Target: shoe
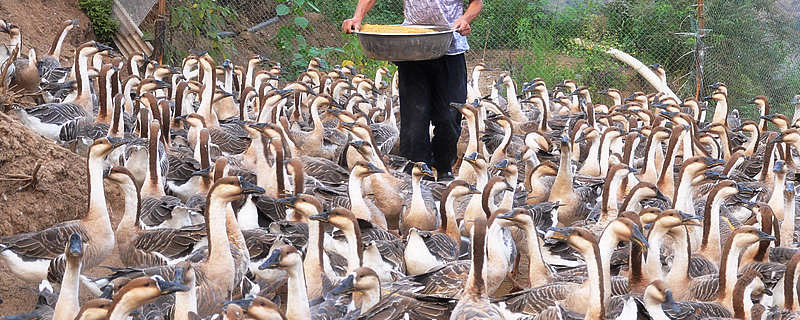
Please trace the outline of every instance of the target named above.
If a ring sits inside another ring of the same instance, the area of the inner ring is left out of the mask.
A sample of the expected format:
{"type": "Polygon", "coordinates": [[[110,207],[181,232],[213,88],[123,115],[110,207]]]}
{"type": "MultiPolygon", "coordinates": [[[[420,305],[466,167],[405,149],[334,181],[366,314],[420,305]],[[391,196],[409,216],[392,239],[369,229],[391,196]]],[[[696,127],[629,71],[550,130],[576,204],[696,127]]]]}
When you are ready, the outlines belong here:
{"type": "Polygon", "coordinates": [[[437,177],[437,181],[440,182],[448,182],[454,180],[454,177],[452,173],[453,172],[447,171],[443,172],[440,172],[437,177]]]}

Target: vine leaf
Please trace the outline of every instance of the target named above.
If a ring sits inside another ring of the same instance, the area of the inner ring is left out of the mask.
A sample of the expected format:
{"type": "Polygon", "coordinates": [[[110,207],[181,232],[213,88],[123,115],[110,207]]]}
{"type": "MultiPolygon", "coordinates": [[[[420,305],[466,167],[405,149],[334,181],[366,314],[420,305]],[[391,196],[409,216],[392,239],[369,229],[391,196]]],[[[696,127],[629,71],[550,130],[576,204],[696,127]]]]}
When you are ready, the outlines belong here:
{"type": "Polygon", "coordinates": [[[306,28],[309,24],[309,21],[304,17],[296,17],[294,18],[294,22],[298,27],[302,28],[306,28]]]}
{"type": "Polygon", "coordinates": [[[276,7],[276,12],[278,16],[283,16],[289,14],[290,10],[289,7],[284,4],[278,4],[276,7]]]}

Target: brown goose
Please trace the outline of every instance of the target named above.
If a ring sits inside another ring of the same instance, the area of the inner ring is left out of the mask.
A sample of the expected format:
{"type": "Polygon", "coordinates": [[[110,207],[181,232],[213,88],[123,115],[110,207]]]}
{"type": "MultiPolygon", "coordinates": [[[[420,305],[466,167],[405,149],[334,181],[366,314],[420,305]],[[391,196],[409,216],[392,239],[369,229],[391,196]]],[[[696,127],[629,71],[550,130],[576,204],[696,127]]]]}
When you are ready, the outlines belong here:
{"type": "Polygon", "coordinates": [[[140,193],[134,182],[132,173],[123,167],[115,167],[110,170],[106,178],[119,185],[125,198],[125,211],[116,230],[118,250],[122,263],[127,266],[150,266],[174,264],[188,257],[193,251],[200,240],[206,237],[205,228],[201,226],[191,226],[178,229],[162,228],[145,231],[142,227],[140,193]]]}
{"type": "Polygon", "coordinates": [[[124,286],[113,296],[107,319],[112,320],[125,320],[137,308],[149,302],[153,301],[163,295],[168,295],[180,291],[186,291],[190,289],[182,284],[166,281],[160,276],[156,276],[142,277],[132,280],[124,286]]]}
{"type": "Polygon", "coordinates": [[[381,282],[377,274],[371,268],[361,267],[348,275],[337,287],[332,290],[331,294],[337,295],[353,293],[360,293],[360,317],[371,319],[448,319],[457,301],[452,299],[424,296],[406,292],[396,291],[384,296],[381,291],[381,282]]]}
{"type": "Polygon", "coordinates": [[[37,67],[42,80],[48,83],[62,82],[69,72],[69,67],[63,68],[60,61],[63,43],[66,38],[68,33],[78,24],[78,20],[67,20],[62,23],[62,29],[58,36],[54,40],[47,54],[43,55],[39,60],[37,67]]]}
{"type": "Polygon", "coordinates": [[[472,255],[469,272],[463,291],[463,295],[460,299],[450,315],[450,319],[504,319],[502,312],[497,306],[491,304],[487,296],[487,290],[484,275],[485,248],[486,224],[486,218],[482,216],[477,216],[473,222],[471,231],[472,255]]]}
{"type": "Polygon", "coordinates": [[[52,282],[60,282],[65,268],[63,245],[73,233],[79,234],[86,244],[83,266],[87,270],[102,263],[111,253],[115,245],[114,234],[111,225],[103,187],[103,171],[104,159],[112,150],[125,144],[127,140],[111,137],[96,140],[90,147],[88,159],[88,183],[89,202],[87,214],[82,219],[63,222],[41,231],[8,236],[0,238],[0,259],[15,276],[29,282],[39,282],[45,278],[52,282]]]}

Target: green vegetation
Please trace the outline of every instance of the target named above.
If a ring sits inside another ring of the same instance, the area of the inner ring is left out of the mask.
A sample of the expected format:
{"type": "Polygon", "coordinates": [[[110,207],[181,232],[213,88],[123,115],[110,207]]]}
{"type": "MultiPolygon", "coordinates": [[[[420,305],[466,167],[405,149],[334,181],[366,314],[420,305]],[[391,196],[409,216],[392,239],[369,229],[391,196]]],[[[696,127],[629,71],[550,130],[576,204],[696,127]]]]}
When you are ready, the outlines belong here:
{"type": "MultiPolygon", "coordinates": [[[[236,13],[229,8],[219,5],[216,0],[179,0],[171,3],[170,10],[171,15],[169,28],[179,28],[183,31],[194,35],[195,38],[202,38],[210,40],[210,45],[209,54],[216,60],[220,61],[231,55],[231,50],[235,50],[230,39],[221,37],[219,33],[226,19],[230,19],[235,17],[236,13]]],[[[179,63],[188,53],[174,47],[166,43],[167,49],[166,59],[173,64],[179,63]]]]}
{"type": "Polygon", "coordinates": [[[313,32],[312,27],[305,16],[306,10],[321,11],[311,1],[305,0],[287,0],[276,5],[276,14],[281,17],[289,16],[292,17],[292,23],[284,25],[279,28],[277,33],[272,39],[273,44],[278,48],[282,55],[281,61],[291,61],[287,71],[292,78],[297,77],[306,67],[310,59],[314,57],[319,57],[324,61],[332,51],[341,51],[340,49],[327,47],[323,48],[310,45],[306,40],[304,34],[308,32],[313,32]]]}
{"type": "Polygon", "coordinates": [[[108,44],[113,42],[113,36],[119,26],[119,22],[112,15],[112,0],[79,0],[78,5],[88,16],[92,24],[92,28],[98,41],[108,44]]]}

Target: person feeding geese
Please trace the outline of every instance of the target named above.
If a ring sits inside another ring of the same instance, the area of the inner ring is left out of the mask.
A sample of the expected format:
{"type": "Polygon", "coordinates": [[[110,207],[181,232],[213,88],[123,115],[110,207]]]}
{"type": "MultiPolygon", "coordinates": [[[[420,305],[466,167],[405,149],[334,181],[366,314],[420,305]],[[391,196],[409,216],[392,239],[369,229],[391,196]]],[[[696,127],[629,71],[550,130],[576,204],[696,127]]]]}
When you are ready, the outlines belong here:
{"type": "MultiPolygon", "coordinates": [[[[404,0],[405,18],[404,24],[448,26],[455,31],[449,47],[444,55],[435,59],[418,61],[395,61],[399,74],[400,118],[402,125],[400,129],[399,146],[400,154],[413,162],[426,162],[436,169],[438,180],[453,180],[452,167],[457,158],[457,142],[461,132],[461,115],[457,109],[449,107],[451,103],[462,104],[466,102],[467,88],[467,77],[465,53],[469,48],[466,37],[471,33],[470,23],[478,16],[483,7],[483,0],[470,0],[465,11],[462,0],[404,0]],[[434,126],[432,139],[430,136],[429,126],[434,126]]],[[[359,0],[352,18],[343,21],[342,28],[345,33],[360,32],[362,20],[374,5],[377,0],[359,0]]],[[[413,164],[404,169],[408,174],[412,170],[413,164]]]]}

